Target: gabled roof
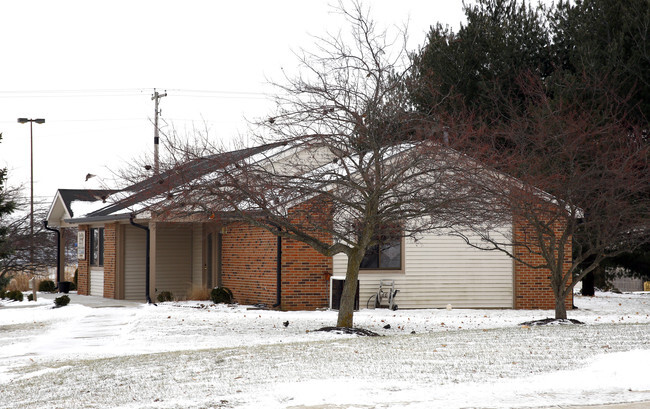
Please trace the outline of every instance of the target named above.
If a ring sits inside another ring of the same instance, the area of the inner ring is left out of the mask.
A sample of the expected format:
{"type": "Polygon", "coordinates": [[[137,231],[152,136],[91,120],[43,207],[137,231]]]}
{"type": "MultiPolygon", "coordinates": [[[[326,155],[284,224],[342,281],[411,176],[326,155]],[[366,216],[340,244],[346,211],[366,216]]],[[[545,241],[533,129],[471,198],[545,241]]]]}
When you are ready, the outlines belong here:
{"type": "Polygon", "coordinates": [[[90,190],[72,189],[59,189],[59,193],[64,204],[72,217],[75,216],[72,204],[74,201],[91,202],[95,202],[101,200],[103,203],[112,194],[117,192],[117,190],[103,189],[90,190]]]}
{"type": "MultiPolygon", "coordinates": [[[[112,203],[82,215],[76,215],[70,214],[71,218],[65,221],[77,223],[87,220],[106,220],[113,216],[124,216],[120,213],[127,209],[130,214],[137,205],[162,195],[188,182],[204,176],[250,157],[275,148],[287,145],[285,141],[260,146],[221,153],[199,158],[193,159],[174,168],[153,176],[120,190],[110,191],[110,194],[120,193],[123,197],[112,203]]],[[[88,193],[85,197],[92,196],[94,191],[76,191],[88,193]]]]}
{"type": "Polygon", "coordinates": [[[117,192],[116,190],[104,189],[94,189],[90,190],[84,189],[59,189],[52,204],[51,205],[47,216],[48,224],[57,225],[62,220],[69,219],[74,217],[83,215],[91,207],[98,208],[105,202],[108,196],[117,192]]]}

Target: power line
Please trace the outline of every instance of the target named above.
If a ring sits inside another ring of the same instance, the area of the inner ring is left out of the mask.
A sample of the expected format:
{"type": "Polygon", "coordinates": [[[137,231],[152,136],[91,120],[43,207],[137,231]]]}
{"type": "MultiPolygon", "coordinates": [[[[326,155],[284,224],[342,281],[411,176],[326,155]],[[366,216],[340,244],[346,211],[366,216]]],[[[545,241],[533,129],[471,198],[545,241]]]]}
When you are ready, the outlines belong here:
{"type": "Polygon", "coordinates": [[[145,94],[145,89],[88,89],[84,90],[22,90],[0,91],[0,98],[22,98],[45,97],[106,97],[139,96],[145,94]]]}
{"type": "MultiPolygon", "coordinates": [[[[0,91],[0,98],[22,98],[45,97],[109,97],[132,96],[141,96],[152,91],[148,88],[135,88],[133,89],[71,89],[67,90],[63,89],[57,90],[22,90],[0,91]]],[[[225,90],[208,90],[186,89],[179,88],[168,90],[174,92],[173,96],[194,97],[223,98],[264,98],[268,97],[268,93],[253,91],[225,90]]]]}

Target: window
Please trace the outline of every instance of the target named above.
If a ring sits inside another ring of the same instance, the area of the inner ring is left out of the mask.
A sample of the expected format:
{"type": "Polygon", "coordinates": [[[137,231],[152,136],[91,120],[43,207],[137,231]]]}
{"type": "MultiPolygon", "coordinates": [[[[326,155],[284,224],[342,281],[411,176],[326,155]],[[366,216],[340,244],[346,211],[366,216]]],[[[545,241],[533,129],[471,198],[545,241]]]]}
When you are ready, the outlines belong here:
{"type": "Polygon", "coordinates": [[[95,266],[103,266],[104,258],[104,228],[90,228],[90,265],[95,266]]]}
{"type": "Polygon", "coordinates": [[[402,266],[402,240],[400,232],[395,229],[385,229],[378,238],[379,243],[372,246],[368,249],[360,265],[360,269],[388,269],[399,270],[402,266]]]}

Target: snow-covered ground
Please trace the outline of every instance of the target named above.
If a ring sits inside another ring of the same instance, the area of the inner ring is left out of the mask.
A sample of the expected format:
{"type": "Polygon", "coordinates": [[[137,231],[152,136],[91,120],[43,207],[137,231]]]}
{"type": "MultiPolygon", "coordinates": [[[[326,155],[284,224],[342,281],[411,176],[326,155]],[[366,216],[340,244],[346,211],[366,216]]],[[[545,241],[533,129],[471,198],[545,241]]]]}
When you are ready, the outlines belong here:
{"type": "Polygon", "coordinates": [[[541,327],[521,327],[521,322],[553,316],[551,311],[481,310],[363,310],[355,314],[355,325],[380,333],[384,337],[362,337],[313,331],[336,323],[336,311],[302,312],[276,312],[191,302],[92,309],[74,302],[65,308],[52,309],[52,301],[40,296],[38,303],[0,301],[0,408],[337,408],[522,408],[641,401],[650,399],[650,293],[622,294],[600,293],[594,298],[575,297],[578,308],[568,314],[587,325],[553,325],[541,327]]]}

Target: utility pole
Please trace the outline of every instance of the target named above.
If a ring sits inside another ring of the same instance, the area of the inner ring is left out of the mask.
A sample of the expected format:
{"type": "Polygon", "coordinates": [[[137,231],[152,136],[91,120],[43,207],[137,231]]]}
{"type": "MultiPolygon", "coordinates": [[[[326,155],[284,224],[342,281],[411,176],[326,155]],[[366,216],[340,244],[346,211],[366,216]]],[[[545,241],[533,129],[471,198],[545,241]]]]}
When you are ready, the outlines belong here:
{"type": "Polygon", "coordinates": [[[159,132],[158,119],[160,112],[159,106],[159,102],[160,98],[167,96],[167,91],[161,94],[157,92],[154,87],[154,93],[151,98],[151,99],[155,101],[154,131],[154,174],[157,175],[159,174],[159,132]]]}

